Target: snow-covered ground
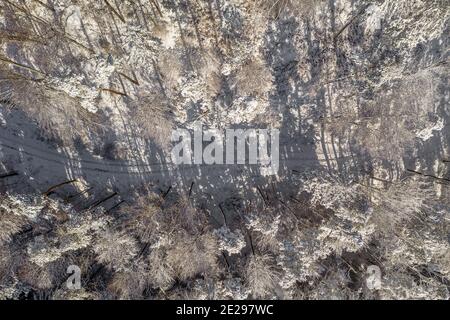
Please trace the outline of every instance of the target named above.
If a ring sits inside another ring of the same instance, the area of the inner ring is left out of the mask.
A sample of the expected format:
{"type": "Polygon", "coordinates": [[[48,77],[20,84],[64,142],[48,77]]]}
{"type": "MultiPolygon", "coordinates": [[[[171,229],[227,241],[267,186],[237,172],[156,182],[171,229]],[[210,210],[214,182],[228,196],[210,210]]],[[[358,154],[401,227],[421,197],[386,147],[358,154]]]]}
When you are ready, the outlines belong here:
{"type": "MultiPolygon", "coordinates": [[[[448,239],[442,236],[448,229],[450,137],[449,121],[450,117],[448,60],[449,6],[441,1],[281,1],[274,5],[269,1],[166,1],[142,0],[129,2],[57,0],[49,7],[35,1],[24,9],[18,1],[8,0],[1,6],[0,29],[8,38],[0,43],[0,174],[17,173],[0,179],[0,192],[10,197],[43,203],[42,194],[60,183],[76,180],[56,188],[49,198],[64,203],[70,213],[69,239],[62,247],[56,238],[34,238],[26,249],[32,263],[45,267],[69,253],[94,249],[103,265],[110,265],[98,251],[105,245],[101,240],[117,237],[116,231],[101,233],[115,223],[110,215],[75,218],[78,212],[111,195],[100,207],[120,213],[119,203],[132,207],[145,192],[166,196],[168,192],[188,198],[182,214],[191,207],[206,211],[219,250],[235,265],[238,274],[216,285],[220,297],[244,298],[266,288],[250,286],[254,277],[242,268],[256,269],[271,282],[270,274],[279,277],[279,284],[266,296],[300,298],[311,293],[312,297],[357,298],[362,292],[343,293],[336,289],[346,281],[344,268],[364,268],[369,260],[384,268],[389,288],[380,294],[384,298],[429,295],[448,297],[448,262],[438,260],[448,252],[448,239]],[[170,133],[177,128],[192,128],[197,120],[206,128],[276,128],[280,130],[280,168],[277,175],[267,175],[260,165],[174,165],[170,158],[170,133]],[[407,259],[409,269],[434,268],[447,279],[424,288],[408,287],[407,293],[389,291],[403,281],[389,271],[403,269],[407,259]],[[407,226],[392,239],[383,232],[412,214],[427,223],[420,242],[416,227],[407,226]],[[386,256],[374,258],[371,247],[386,240],[386,256]],[[261,256],[249,249],[249,234],[255,234],[261,256]],[[336,256],[341,269],[328,272],[336,256]],[[239,223],[245,214],[245,229],[239,223]],[[399,263],[383,267],[385,261],[399,263]],[[265,266],[274,259],[274,268],[265,266]],[[447,285],[447,294],[438,291],[447,285]],[[397,249],[391,244],[401,241],[397,249]],[[307,293],[311,285],[316,291],[307,293]]],[[[157,250],[173,245],[167,235],[156,233],[162,237],[150,244],[152,258],[165,265],[157,250]]],[[[203,299],[208,281],[196,279],[191,284],[203,299]]],[[[41,215],[31,203],[26,218],[38,223],[41,215]]],[[[136,242],[127,235],[119,241],[126,248],[136,242]]]]}

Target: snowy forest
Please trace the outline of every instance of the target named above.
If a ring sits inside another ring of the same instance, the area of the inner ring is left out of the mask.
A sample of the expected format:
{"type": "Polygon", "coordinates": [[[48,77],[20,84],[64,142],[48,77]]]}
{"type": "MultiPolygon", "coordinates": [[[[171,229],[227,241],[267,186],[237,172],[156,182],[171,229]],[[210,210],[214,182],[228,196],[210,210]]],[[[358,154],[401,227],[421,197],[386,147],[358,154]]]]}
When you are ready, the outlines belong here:
{"type": "Polygon", "coordinates": [[[151,300],[208,299],[347,300],[450,299],[450,91],[449,80],[450,4],[445,0],[0,0],[0,299],[65,300],[147,299],[151,300]],[[179,128],[190,130],[199,121],[204,128],[279,129],[279,171],[269,175],[262,166],[247,164],[205,164],[175,165],[171,162],[172,132],[179,128]]]}

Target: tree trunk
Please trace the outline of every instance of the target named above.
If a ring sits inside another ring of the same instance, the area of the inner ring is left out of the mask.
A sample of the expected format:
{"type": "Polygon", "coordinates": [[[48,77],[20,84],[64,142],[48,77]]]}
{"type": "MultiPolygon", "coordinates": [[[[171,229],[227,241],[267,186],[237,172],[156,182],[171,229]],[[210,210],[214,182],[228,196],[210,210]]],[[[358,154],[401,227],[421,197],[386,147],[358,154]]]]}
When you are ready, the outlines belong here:
{"type": "Polygon", "coordinates": [[[102,199],[97,201],[90,205],[87,209],[92,209],[98,206],[103,203],[112,198],[118,194],[119,193],[115,192],[106,197],[102,199]]]}
{"type": "Polygon", "coordinates": [[[54,190],[64,185],[72,183],[77,181],[77,179],[72,179],[74,180],[69,180],[59,184],[55,185],[51,187],[45,192],[43,194],[46,196],[50,195],[54,190]]]}
{"type": "Polygon", "coordinates": [[[111,211],[119,206],[123,203],[125,202],[125,200],[121,200],[120,202],[113,206],[105,212],[107,213],[111,212],[111,211]]]}
{"type": "Polygon", "coordinates": [[[19,175],[18,172],[14,171],[4,174],[0,175],[0,179],[3,178],[5,178],[19,175]]]}

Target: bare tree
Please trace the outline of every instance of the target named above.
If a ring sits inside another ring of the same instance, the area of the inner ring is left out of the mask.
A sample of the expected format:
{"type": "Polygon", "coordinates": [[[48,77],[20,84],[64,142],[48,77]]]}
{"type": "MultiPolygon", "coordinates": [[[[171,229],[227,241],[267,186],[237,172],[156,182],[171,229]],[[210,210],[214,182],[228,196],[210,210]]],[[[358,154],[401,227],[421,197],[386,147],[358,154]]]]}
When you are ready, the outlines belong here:
{"type": "Polygon", "coordinates": [[[97,260],[111,269],[119,271],[125,270],[129,267],[132,260],[137,254],[138,250],[136,242],[133,238],[125,234],[119,233],[121,232],[108,230],[100,234],[94,245],[94,250],[97,255],[97,260]]]}
{"type": "Polygon", "coordinates": [[[208,51],[204,53],[201,51],[202,55],[196,60],[196,68],[198,72],[206,87],[207,94],[210,98],[214,98],[218,94],[219,94],[221,89],[222,83],[221,68],[219,59],[217,55],[212,51],[208,51]]]}
{"type": "Polygon", "coordinates": [[[148,258],[149,264],[149,270],[148,275],[149,281],[153,287],[158,288],[165,290],[169,289],[173,285],[176,276],[175,271],[172,267],[167,261],[166,254],[165,250],[161,249],[153,249],[148,258]]]}
{"type": "Polygon", "coordinates": [[[132,267],[128,270],[117,272],[114,275],[107,289],[120,299],[142,299],[144,291],[147,287],[147,280],[145,275],[147,274],[146,267],[141,261],[136,261],[138,262],[133,263],[132,267]]]}
{"type": "Polygon", "coordinates": [[[217,242],[214,236],[207,234],[192,237],[186,233],[180,233],[175,238],[172,245],[167,251],[167,262],[174,271],[175,276],[183,281],[194,277],[200,275],[210,276],[214,275],[218,267],[217,264],[217,257],[220,252],[217,247],[217,242]]]}
{"type": "Polygon", "coordinates": [[[432,184],[419,178],[407,178],[407,179],[390,183],[386,189],[378,189],[370,188],[366,191],[371,194],[371,200],[374,206],[372,220],[377,223],[381,231],[388,232],[393,230],[401,224],[411,220],[422,222],[427,212],[431,212],[433,204],[436,204],[439,200],[432,184]]]}
{"type": "Polygon", "coordinates": [[[42,267],[31,262],[27,262],[20,265],[17,272],[17,275],[20,280],[30,285],[36,289],[51,289],[54,285],[54,281],[53,276],[50,269],[46,267],[42,267]]]}
{"type": "Polygon", "coordinates": [[[276,18],[277,18],[281,15],[286,12],[291,12],[295,14],[306,15],[310,14],[317,6],[322,0],[256,0],[256,5],[261,6],[268,12],[268,14],[276,18]]]}
{"type": "Polygon", "coordinates": [[[430,128],[437,124],[432,119],[435,112],[435,97],[434,93],[437,87],[436,81],[433,77],[433,72],[429,70],[424,70],[416,74],[397,80],[390,91],[379,89],[373,101],[367,101],[359,107],[349,101],[345,101],[336,105],[333,114],[321,119],[326,125],[330,132],[343,140],[353,141],[375,159],[383,159],[393,162],[400,162],[406,151],[413,149],[417,138],[426,138],[426,132],[431,132],[430,128]]]}
{"type": "Polygon", "coordinates": [[[5,246],[0,246],[0,283],[2,283],[5,278],[9,275],[12,270],[11,269],[11,263],[12,265],[11,259],[12,259],[10,250],[5,246]]]}
{"type": "Polygon", "coordinates": [[[171,140],[171,135],[174,124],[172,120],[172,116],[167,98],[162,95],[162,93],[155,91],[155,93],[140,97],[131,105],[132,117],[140,129],[144,137],[152,139],[156,143],[164,150],[168,150],[171,140]]]}
{"type": "MultiPolygon", "coordinates": [[[[24,228],[28,223],[28,219],[24,216],[21,215],[15,210],[4,203],[0,205],[0,245],[9,242],[15,234],[19,232],[24,229],[24,228]]],[[[5,196],[0,196],[1,197],[5,196]]]]}
{"type": "Polygon", "coordinates": [[[142,196],[144,197],[139,197],[134,205],[125,207],[123,211],[128,213],[128,219],[126,223],[126,227],[129,232],[136,235],[143,243],[155,242],[157,239],[159,234],[160,222],[162,210],[155,202],[154,198],[150,196],[142,196]]]}
{"type": "Polygon", "coordinates": [[[250,96],[261,97],[268,93],[272,87],[273,77],[269,69],[263,60],[258,57],[254,57],[244,63],[237,72],[236,77],[236,81],[235,86],[240,95],[246,96],[250,96]]]}
{"type": "Polygon", "coordinates": [[[172,95],[176,94],[178,92],[179,82],[182,77],[183,73],[183,66],[181,63],[177,53],[169,51],[165,51],[160,54],[159,59],[157,63],[158,71],[162,76],[162,79],[168,93],[172,95]]]}
{"type": "Polygon", "coordinates": [[[275,293],[275,290],[278,285],[279,276],[276,270],[273,265],[272,260],[269,255],[252,255],[249,260],[247,265],[245,274],[246,276],[246,283],[252,294],[256,298],[267,298],[275,293]]]}

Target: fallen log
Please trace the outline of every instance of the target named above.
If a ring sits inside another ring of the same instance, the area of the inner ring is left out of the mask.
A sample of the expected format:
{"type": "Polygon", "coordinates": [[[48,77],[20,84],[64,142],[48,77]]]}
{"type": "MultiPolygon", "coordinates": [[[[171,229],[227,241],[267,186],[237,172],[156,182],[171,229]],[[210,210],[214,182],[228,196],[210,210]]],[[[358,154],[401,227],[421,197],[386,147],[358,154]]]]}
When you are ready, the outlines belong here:
{"type": "Polygon", "coordinates": [[[77,179],[71,179],[73,180],[69,180],[50,187],[47,191],[42,194],[46,196],[50,195],[55,189],[56,189],[67,184],[69,184],[77,181],[77,179]]]}
{"type": "Polygon", "coordinates": [[[0,179],[3,178],[5,178],[19,175],[19,173],[15,171],[10,172],[5,174],[0,175],[0,179]]]}

